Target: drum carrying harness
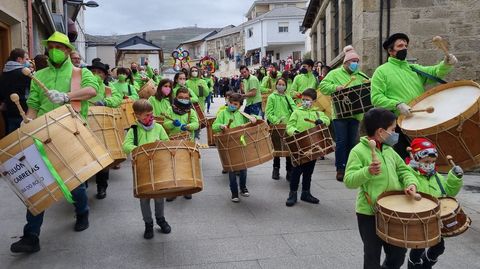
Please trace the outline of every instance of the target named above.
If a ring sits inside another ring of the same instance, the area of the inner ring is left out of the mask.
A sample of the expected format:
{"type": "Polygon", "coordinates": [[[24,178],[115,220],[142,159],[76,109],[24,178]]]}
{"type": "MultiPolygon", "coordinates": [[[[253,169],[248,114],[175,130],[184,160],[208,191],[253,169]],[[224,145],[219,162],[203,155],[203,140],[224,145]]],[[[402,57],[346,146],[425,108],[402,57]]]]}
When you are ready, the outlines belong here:
{"type": "Polygon", "coordinates": [[[427,73],[420,70],[412,66],[409,67],[415,72],[421,76],[425,77],[425,78],[433,80],[441,84],[444,84],[448,83],[444,80],[440,78],[427,73]]]}
{"type": "Polygon", "coordinates": [[[438,186],[439,185],[442,195],[443,196],[447,196],[446,192],[438,176],[438,173],[436,173],[435,176],[438,186]]]}
{"type": "Polygon", "coordinates": [[[137,127],[139,126],[135,125],[132,125],[131,128],[133,131],[133,144],[136,146],[138,146],[138,132],[137,127]]]}

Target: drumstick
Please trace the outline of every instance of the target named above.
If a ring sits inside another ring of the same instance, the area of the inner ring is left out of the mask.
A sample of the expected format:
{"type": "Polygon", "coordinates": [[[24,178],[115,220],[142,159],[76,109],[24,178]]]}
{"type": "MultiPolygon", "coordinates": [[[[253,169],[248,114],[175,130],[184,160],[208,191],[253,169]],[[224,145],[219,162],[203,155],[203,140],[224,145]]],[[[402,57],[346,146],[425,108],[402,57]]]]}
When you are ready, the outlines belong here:
{"type": "Polygon", "coordinates": [[[453,157],[451,155],[447,155],[446,158],[448,162],[449,162],[452,167],[455,167],[456,165],[454,161],[453,162],[453,157]]]}
{"type": "Polygon", "coordinates": [[[10,95],[11,102],[12,101],[16,105],[22,118],[24,123],[29,123],[30,121],[26,116],[26,115],[19,101],[19,95],[15,93],[14,93],[10,95]]]}
{"type": "Polygon", "coordinates": [[[429,107],[428,107],[424,109],[410,110],[411,114],[412,113],[422,112],[433,113],[435,109],[433,109],[435,108],[431,106],[429,107]]]}
{"type": "Polygon", "coordinates": [[[410,155],[410,159],[413,160],[415,160],[412,152],[412,148],[411,147],[407,147],[406,150],[409,154],[410,155]]]}
{"type": "Polygon", "coordinates": [[[34,76],[33,75],[30,69],[25,67],[25,68],[22,69],[22,73],[26,76],[30,77],[45,93],[46,94],[48,94],[49,89],[37,78],[34,76]]]}
{"type": "Polygon", "coordinates": [[[227,128],[230,128],[230,126],[233,122],[233,119],[230,119],[227,125],[227,128]]]}
{"type": "Polygon", "coordinates": [[[447,56],[448,58],[449,53],[447,45],[445,41],[441,36],[435,36],[432,40],[432,42],[435,46],[443,51],[446,57],[447,56]]]}
{"type": "Polygon", "coordinates": [[[174,119],[164,113],[161,113],[161,117],[162,115],[163,117],[168,119],[172,121],[174,121],[174,119]]]}
{"type": "Polygon", "coordinates": [[[355,81],[356,77],[352,75],[350,78],[350,81],[346,83],[343,87],[346,88],[354,81],[355,81]]]}
{"type": "Polygon", "coordinates": [[[376,142],[373,140],[369,140],[368,144],[369,144],[371,151],[372,158],[372,162],[378,162],[378,160],[377,156],[375,152],[376,146],[376,142]]]}
{"type": "Polygon", "coordinates": [[[304,118],[304,121],[309,122],[315,124],[317,123],[313,120],[306,118],[304,118]]]}

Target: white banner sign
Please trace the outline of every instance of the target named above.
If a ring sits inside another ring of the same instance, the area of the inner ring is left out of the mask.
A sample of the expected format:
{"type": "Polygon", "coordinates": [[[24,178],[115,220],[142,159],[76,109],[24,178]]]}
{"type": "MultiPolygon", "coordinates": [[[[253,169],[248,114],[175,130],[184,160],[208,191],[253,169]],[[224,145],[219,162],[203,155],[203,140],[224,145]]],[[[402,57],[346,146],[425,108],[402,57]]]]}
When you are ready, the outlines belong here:
{"type": "Polygon", "coordinates": [[[49,170],[48,170],[35,145],[33,144],[28,147],[22,152],[18,153],[15,157],[8,160],[0,165],[2,176],[12,185],[16,188],[21,195],[27,199],[39,192],[47,186],[55,182],[52,175],[49,170]],[[18,160],[25,155],[25,158],[21,161],[18,160]]]}

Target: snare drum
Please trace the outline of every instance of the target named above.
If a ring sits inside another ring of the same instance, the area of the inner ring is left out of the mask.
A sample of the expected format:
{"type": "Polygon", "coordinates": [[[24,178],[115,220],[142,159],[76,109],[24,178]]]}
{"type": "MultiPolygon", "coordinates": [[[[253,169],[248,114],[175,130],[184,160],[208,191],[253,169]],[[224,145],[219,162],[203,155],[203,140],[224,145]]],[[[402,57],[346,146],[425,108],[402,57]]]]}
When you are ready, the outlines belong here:
{"type": "Polygon", "coordinates": [[[351,117],[357,114],[365,113],[373,107],[371,102],[370,91],[370,83],[365,83],[334,92],[331,96],[332,96],[332,101],[335,109],[336,117],[339,119],[351,117]]]}
{"type": "Polygon", "coordinates": [[[470,227],[471,223],[471,219],[466,215],[458,202],[455,198],[449,197],[445,197],[443,198],[439,198],[440,204],[440,209],[442,224],[441,232],[443,237],[451,237],[459,235],[463,233],[470,227]]]}
{"type": "Polygon", "coordinates": [[[321,125],[317,125],[310,129],[304,131],[300,133],[285,137],[285,143],[289,151],[293,166],[297,166],[314,160],[325,155],[335,151],[335,146],[331,135],[329,130],[327,126],[321,125]]]}
{"type": "Polygon", "coordinates": [[[274,148],[273,156],[276,157],[288,157],[290,156],[290,152],[289,152],[284,139],[286,135],[286,125],[284,124],[278,124],[276,125],[270,125],[270,130],[272,143],[274,148]]]}
{"type": "Polygon", "coordinates": [[[417,201],[406,195],[401,191],[391,191],[383,193],[379,196],[375,205],[376,229],[376,234],[384,241],[392,245],[405,248],[427,248],[435,245],[440,242],[441,238],[440,227],[440,205],[437,199],[427,194],[422,193],[422,199],[417,201]]]}
{"type": "Polygon", "coordinates": [[[400,116],[397,123],[404,133],[412,139],[419,137],[427,138],[436,145],[439,155],[436,163],[438,167],[438,171],[444,172],[448,172],[450,168],[446,155],[451,155],[455,158],[455,162],[459,165],[466,171],[471,171],[480,167],[480,143],[478,143],[478,136],[480,133],[480,87],[476,82],[463,80],[443,84],[429,90],[409,104],[413,110],[422,109],[432,106],[436,110],[432,113],[418,112],[407,118],[400,116]]]}
{"type": "Polygon", "coordinates": [[[134,198],[153,198],[172,197],[197,193],[203,189],[203,178],[200,159],[200,153],[194,142],[179,140],[174,141],[159,141],[139,146],[132,153],[134,198]]]}
{"type": "Polygon", "coordinates": [[[151,79],[149,79],[141,88],[138,94],[140,98],[147,99],[152,96],[156,94],[157,88],[155,85],[154,81],[151,79]]]}

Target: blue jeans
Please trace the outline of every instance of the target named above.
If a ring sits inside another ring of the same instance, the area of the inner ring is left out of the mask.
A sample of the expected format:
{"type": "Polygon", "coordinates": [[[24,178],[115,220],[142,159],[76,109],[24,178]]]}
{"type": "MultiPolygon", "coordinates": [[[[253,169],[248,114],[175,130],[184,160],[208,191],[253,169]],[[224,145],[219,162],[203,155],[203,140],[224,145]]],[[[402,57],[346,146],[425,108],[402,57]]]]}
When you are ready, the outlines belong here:
{"type": "MultiPolygon", "coordinates": [[[[71,191],[73,197],[75,209],[76,214],[79,215],[83,214],[89,211],[88,202],[88,197],[87,197],[85,184],[82,184],[75,189],[71,191]]],[[[44,211],[36,216],[32,215],[27,209],[26,219],[28,223],[24,227],[24,236],[27,235],[40,236],[40,229],[42,225],[44,216],[44,211]]]]}
{"type": "Polygon", "coordinates": [[[333,123],[335,134],[336,149],[335,152],[335,163],[337,171],[344,171],[345,169],[349,154],[352,148],[356,145],[358,136],[359,122],[358,120],[351,118],[346,119],[334,119],[333,123]]]}
{"type": "Polygon", "coordinates": [[[247,114],[251,115],[255,115],[259,116],[261,112],[261,107],[262,103],[260,102],[258,103],[252,104],[248,106],[245,107],[244,112],[247,114]]]}
{"type": "Polygon", "coordinates": [[[23,120],[21,117],[19,118],[5,118],[6,122],[6,135],[10,134],[11,133],[20,127],[21,123],[23,120]]]}
{"type": "Polygon", "coordinates": [[[242,189],[246,188],[247,170],[245,169],[235,172],[229,172],[230,189],[233,195],[234,194],[238,194],[238,186],[236,176],[237,178],[237,172],[240,174],[239,177],[240,189],[242,189]]]}
{"type": "Polygon", "coordinates": [[[211,104],[212,102],[212,97],[213,99],[212,94],[211,92],[206,98],[205,103],[206,101],[207,111],[211,110],[210,109],[211,104]]]}

